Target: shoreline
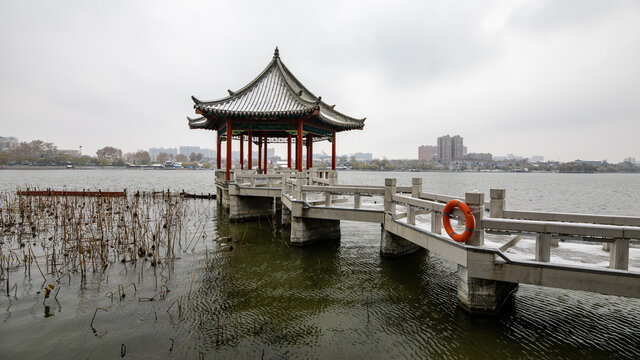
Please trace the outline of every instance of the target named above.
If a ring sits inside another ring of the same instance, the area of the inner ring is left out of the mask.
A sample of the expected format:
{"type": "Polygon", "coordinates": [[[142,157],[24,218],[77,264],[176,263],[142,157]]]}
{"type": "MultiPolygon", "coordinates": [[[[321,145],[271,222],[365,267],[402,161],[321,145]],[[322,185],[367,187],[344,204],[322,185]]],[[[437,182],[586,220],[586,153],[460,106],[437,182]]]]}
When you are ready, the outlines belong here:
{"type": "MultiPolygon", "coordinates": [[[[494,173],[498,174],[511,173],[529,174],[542,173],[573,174],[640,174],[635,172],[622,172],[618,171],[604,172],[572,172],[550,171],[531,171],[527,172],[515,171],[481,171],[471,170],[459,171],[437,170],[422,170],[418,171],[408,170],[338,170],[338,172],[372,172],[389,173],[393,172],[412,173],[494,173]]],[[[8,166],[0,166],[0,170],[29,170],[33,171],[40,170],[137,170],[167,170],[174,171],[178,170],[195,171],[215,171],[215,169],[208,169],[200,168],[196,169],[184,168],[164,168],[142,167],[128,167],[124,166],[120,167],[96,167],[92,166],[82,167],[67,168],[64,166],[8,166]]]]}

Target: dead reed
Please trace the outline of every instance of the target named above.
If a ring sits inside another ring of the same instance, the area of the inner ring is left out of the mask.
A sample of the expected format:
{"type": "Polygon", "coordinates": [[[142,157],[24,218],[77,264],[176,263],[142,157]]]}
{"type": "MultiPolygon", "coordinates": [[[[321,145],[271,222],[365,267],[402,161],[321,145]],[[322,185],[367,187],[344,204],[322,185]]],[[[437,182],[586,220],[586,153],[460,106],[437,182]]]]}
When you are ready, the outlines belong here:
{"type": "MultiPolygon", "coordinates": [[[[6,296],[16,287],[10,274],[22,268],[30,280],[33,264],[46,284],[50,280],[59,282],[62,277],[79,274],[82,282],[86,282],[87,273],[103,273],[110,267],[121,266],[126,270],[129,265],[147,264],[156,276],[166,268],[171,269],[180,252],[193,251],[197,244],[207,238],[205,228],[211,217],[212,202],[204,200],[189,200],[167,190],[158,192],[138,192],[120,197],[98,196],[32,196],[20,195],[16,192],[0,192],[0,281],[6,282],[6,296]]],[[[129,285],[118,287],[116,294],[121,298],[129,285]]]]}

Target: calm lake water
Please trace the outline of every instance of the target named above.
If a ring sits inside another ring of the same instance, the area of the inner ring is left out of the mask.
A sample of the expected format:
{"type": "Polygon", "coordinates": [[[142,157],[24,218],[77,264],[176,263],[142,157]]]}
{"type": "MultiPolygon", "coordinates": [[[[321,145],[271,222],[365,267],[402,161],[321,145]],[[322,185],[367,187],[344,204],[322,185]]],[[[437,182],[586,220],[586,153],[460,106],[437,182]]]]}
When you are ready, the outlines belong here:
{"type": "MultiPolygon", "coordinates": [[[[271,219],[245,223],[228,223],[226,213],[215,208],[215,201],[198,200],[206,236],[193,249],[180,254],[173,271],[154,276],[149,267],[114,264],[104,273],[90,275],[82,287],[77,274],[61,280],[59,297],[45,301],[40,293],[43,278],[33,276],[31,281],[20,270],[10,273],[18,285],[17,299],[0,294],[0,359],[117,358],[125,343],[125,359],[174,358],[197,358],[200,351],[208,358],[322,359],[423,358],[472,359],[517,358],[533,359],[640,358],[640,300],[582,292],[522,285],[497,317],[471,317],[456,306],[456,265],[424,251],[397,259],[379,257],[380,225],[342,222],[342,240],[293,249],[287,245],[289,230],[271,219]],[[131,282],[138,284],[136,293],[112,302],[106,293],[131,282]],[[165,300],[139,301],[157,293],[163,283],[171,290],[165,300]],[[233,252],[213,243],[212,239],[233,236],[233,252]],[[181,316],[177,313],[173,302],[182,297],[181,316]],[[97,313],[93,330],[90,325],[96,307],[107,309],[97,313]]],[[[640,216],[640,175],[619,174],[424,173],[339,172],[339,183],[383,185],[385,178],[397,178],[400,186],[409,185],[412,177],[422,177],[424,191],[455,195],[474,190],[488,193],[490,188],[506,188],[508,208],[593,213],[606,213],[640,216]]],[[[12,191],[19,187],[119,190],[165,190],[214,193],[213,171],[162,170],[0,170],[0,190],[12,191]]]]}

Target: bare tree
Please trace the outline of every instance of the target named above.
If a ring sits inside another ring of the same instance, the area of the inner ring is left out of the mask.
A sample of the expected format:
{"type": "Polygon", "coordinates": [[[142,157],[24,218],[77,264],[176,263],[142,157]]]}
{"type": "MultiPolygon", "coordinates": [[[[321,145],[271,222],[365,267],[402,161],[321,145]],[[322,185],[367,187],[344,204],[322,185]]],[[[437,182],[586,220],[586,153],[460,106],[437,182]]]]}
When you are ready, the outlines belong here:
{"type": "Polygon", "coordinates": [[[122,150],[110,146],[106,146],[106,147],[100,149],[96,152],[98,159],[106,159],[113,160],[118,159],[122,157],[122,150]]]}

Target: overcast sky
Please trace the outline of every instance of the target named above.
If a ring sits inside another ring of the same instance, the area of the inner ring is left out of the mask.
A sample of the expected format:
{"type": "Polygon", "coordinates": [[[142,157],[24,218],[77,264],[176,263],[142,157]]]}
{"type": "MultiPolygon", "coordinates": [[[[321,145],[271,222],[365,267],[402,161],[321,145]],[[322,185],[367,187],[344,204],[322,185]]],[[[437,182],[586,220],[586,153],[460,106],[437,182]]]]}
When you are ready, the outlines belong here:
{"type": "MultiPolygon", "coordinates": [[[[435,144],[438,136],[460,134],[471,152],[490,152],[494,154],[541,155],[554,160],[595,159],[617,162],[628,156],[640,157],[640,1],[385,1],[282,1],[12,1],[0,0],[0,136],[16,136],[22,141],[37,139],[53,142],[61,149],[76,149],[82,144],[84,153],[94,154],[98,148],[111,144],[126,151],[162,146],[197,145],[214,149],[214,132],[188,129],[186,116],[194,116],[190,95],[206,100],[227,96],[227,89],[237,90],[258,75],[270,61],[276,44],[284,63],[312,91],[347,115],[367,118],[364,130],[341,133],[338,137],[338,153],[372,152],[375,157],[417,158],[417,146],[435,144]]],[[[329,144],[317,145],[313,149],[330,150],[329,144]]]]}

